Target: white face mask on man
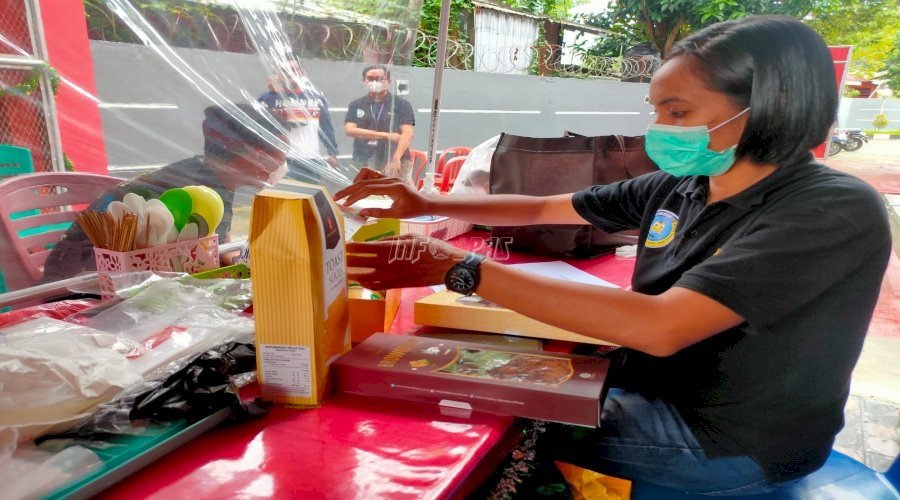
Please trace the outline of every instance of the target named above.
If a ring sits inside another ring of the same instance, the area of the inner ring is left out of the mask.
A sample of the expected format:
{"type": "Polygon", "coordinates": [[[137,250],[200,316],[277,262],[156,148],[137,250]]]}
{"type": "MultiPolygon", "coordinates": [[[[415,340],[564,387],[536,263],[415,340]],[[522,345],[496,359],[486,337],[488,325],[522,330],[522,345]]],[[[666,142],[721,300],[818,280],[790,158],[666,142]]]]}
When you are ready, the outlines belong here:
{"type": "Polygon", "coordinates": [[[385,91],[387,87],[386,83],[382,81],[366,81],[366,87],[369,93],[379,93],[385,91]]]}

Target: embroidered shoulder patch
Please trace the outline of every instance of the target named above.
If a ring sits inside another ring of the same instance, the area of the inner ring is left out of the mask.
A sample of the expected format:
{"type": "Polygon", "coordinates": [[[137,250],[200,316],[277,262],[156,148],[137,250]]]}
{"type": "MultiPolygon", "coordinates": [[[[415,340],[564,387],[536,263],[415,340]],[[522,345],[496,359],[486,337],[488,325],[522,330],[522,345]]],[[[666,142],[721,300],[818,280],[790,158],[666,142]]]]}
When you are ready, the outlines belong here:
{"type": "Polygon", "coordinates": [[[361,118],[365,116],[365,111],[361,109],[357,109],[356,116],[357,114],[357,118],[361,118]]]}
{"type": "Polygon", "coordinates": [[[651,224],[644,246],[650,248],[660,248],[664,247],[670,243],[674,237],[678,223],[678,216],[670,211],[664,210],[658,210],[651,224]]]}

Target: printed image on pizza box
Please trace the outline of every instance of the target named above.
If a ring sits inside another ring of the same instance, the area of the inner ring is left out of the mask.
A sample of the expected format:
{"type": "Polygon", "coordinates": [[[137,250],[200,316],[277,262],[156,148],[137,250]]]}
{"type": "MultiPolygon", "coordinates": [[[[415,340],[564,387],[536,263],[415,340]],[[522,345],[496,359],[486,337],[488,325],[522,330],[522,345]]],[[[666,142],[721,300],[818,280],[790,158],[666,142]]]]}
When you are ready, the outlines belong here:
{"type": "Polygon", "coordinates": [[[605,395],[609,360],[597,357],[502,348],[495,346],[422,337],[376,333],[336,360],[332,367],[336,389],[343,392],[434,404],[449,408],[545,420],[590,427],[599,426],[602,399],[605,395]]]}
{"type": "Polygon", "coordinates": [[[323,186],[293,182],[279,185],[279,189],[262,190],[253,200],[249,243],[252,266],[253,305],[256,330],[257,362],[261,396],[264,400],[299,406],[314,406],[321,403],[328,389],[328,372],[331,362],[350,348],[350,343],[345,250],[342,232],[343,217],[323,186]]]}

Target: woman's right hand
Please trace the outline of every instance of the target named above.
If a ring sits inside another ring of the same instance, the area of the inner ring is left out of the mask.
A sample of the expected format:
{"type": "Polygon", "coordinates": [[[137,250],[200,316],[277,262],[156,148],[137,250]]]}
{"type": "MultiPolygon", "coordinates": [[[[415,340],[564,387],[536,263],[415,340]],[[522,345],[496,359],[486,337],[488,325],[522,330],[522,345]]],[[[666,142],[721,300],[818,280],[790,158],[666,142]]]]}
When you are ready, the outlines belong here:
{"type": "Polygon", "coordinates": [[[369,168],[362,168],[356,177],[352,185],[335,193],[334,198],[345,206],[349,206],[358,201],[373,195],[387,196],[393,200],[391,208],[367,208],[360,210],[360,215],[371,217],[409,218],[428,214],[430,206],[428,198],[419,194],[410,186],[400,179],[386,176],[369,168]]]}

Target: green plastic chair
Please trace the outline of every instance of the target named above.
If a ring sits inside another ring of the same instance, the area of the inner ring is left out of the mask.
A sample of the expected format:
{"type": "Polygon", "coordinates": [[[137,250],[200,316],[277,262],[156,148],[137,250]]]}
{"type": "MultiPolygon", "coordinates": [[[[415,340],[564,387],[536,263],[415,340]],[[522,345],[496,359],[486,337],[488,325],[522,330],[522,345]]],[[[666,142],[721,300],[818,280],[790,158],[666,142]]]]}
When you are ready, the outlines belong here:
{"type": "MultiPolygon", "coordinates": [[[[29,174],[34,173],[34,169],[32,155],[30,149],[9,145],[0,145],[0,178],[9,177],[22,174],[29,174]]],[[[43,227],[37,227],[21,231],[19,236],[24,237],[56,230],[67,230],[70,223],[61,224],[43,227]]],[[[30,216],[38,215],[40,212],[35,209],[31,209],[9,215],[13,219],[19,219],[30,216]]]]}
{"type": "MultiPolygon", "coordinates": [[[[34,173],[34,165],[30,149],[0,143],[0,181],[7,178],[34,173]]],[[[67,231],[72,222],[63,222],[18,230],[18,238],[40,235],[46,233],[57,232],[61,233],[67,231]]],[[[9,219],[18,220],[28,217],[41,215],[40,209],[29,209],[9,214],[9,219]]],[[[0,294],[8,291],[7,281],[2,268],[0,268],[0,294]]],[[[55,243],[48,243],[45,247],[49,251],[55,243]]],[[[9,308],[3,308],[0,312],[4,312],[9,308]]]]}
{"type": "Polygon", "coordinates": [[[8,145],[0,145],[0,176],[6,177],[34,172],[32,157],[31,153],[29,149],[8,145]]]}
{"type": "MultiPolygon", "coordinates": [[[[34,173],[32,156],[30,150],[23,148],[10,145],[0,145],[0,178],[13,176],[21,174],[34,173]]],[[[17,219],[22,217],[39,214],[38,210],[27,210],[27,211],[11,214],[11,218],[17,219]]],[[[5,278],[0,268],[0,293],[4,293],[8,291],[5,278]]],[[[3,308],[0,312],[6,312],[7,308],[3,308]]]]}
{"type": "Polygon", "coordinates": [[[36,173],[17,176],[0,181],[0,231],[0,267],[4,272],[7,289],[16,290],[37,284],[43,276],[43,265],[53,248],[65,231],[48,229],[65,223],[67,228],[74,221],[81,206],[89,204],[122,181],[112,177],[85,173],[67,172],[63,173],[36,173]],[[39,210],[39,215],[14,219],[11,215],[32,208],[39,210]],[[42,232],[24,237],[20,236],[25,229],[42,228],[42,232]]]}

